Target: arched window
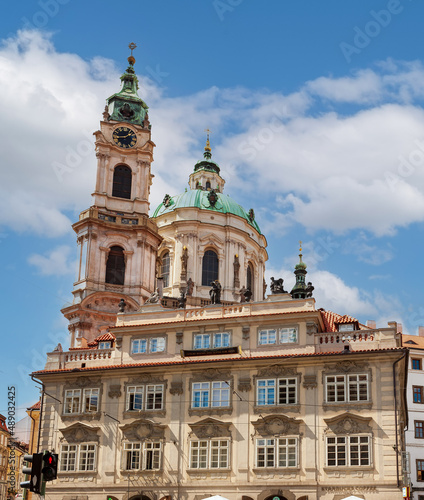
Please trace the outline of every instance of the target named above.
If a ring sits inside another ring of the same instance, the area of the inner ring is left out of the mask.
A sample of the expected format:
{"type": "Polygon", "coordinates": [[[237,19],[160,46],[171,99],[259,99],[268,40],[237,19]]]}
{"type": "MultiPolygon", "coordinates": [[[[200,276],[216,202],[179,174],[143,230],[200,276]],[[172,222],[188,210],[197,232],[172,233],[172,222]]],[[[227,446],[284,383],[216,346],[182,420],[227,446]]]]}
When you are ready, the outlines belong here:
{"type": "Polygon", "coordinates": [[[125,263],[124,252],[122,248],[118,246],[114,246],[110,248],[110,250],[106,265],[106,277],[105,279],[106,283],[118,285],[124,285],[125,275],[125,263]]]}
{"type": "Polygon", "coordinates": [[[254,286],[254,274],[253,265],[250,263],[249,262],[247,269],[246,284],[246,288],[249,288],[252,293],[252,298],[253,300],[254,286]]]}
{"type": "Polygon", "coordinates": [[[168,287],[169,285],[170,265],[170,256],[169,252],[167,252],[162,256],[161,275],[162,279],[163,277],[163,287],[168,287]]]}
{"type": "Polygon", "coordinates": [[[112,196],[121,198],[130,199],[131,197],[132,172],[130,168],[124,165],[119,165],[114,168],[113,183],[112,196]]]}
{"type": "Polygon", "coordinates": [[[206,184],[206,189],[211,189],[211,185],[210,181],[207,181],[206,184]]]}
{"type": "Polygon", "coordinates": [[[204,254],[203,258],[202,267],[202,286],[210,286],[211,282],[218,279],[218,274],[219,262],[217,254],[211,250],[207,250],[204,254]]]}

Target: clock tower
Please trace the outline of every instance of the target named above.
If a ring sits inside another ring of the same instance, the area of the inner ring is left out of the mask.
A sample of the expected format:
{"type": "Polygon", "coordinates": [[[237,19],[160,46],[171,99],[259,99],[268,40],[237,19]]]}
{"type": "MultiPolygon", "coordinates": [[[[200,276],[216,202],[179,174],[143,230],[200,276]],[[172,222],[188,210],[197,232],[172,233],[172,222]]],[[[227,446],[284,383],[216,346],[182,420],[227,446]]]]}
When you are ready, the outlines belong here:
{"type": "Polygon", "coordinates": [[[126,311],[137,310],[155,289],[155,276],[157,252],[161,240],[156,225],[148,216],[150,187],[152,180],[151,168],[154,144],[151,139],[151,127],[148,116],[148,107],[138,94],[138,80],[134,70],[135,59],[132,54],[135,44],[130,44],[131,55],[128,59],[129,66],[121,78],[121,90],[108,98],[99,130],[94,133],[97,162],[97,172],[95,190],[93,194],[94,202],[90,208],[82,212],[73,227],[77,235],[78,251],[78,263],[73,292],[73,304],[61,310],[70,323],[71,347],[84,347],[115,323],[119,302],[124,298],[126,305],[126,311]]]}

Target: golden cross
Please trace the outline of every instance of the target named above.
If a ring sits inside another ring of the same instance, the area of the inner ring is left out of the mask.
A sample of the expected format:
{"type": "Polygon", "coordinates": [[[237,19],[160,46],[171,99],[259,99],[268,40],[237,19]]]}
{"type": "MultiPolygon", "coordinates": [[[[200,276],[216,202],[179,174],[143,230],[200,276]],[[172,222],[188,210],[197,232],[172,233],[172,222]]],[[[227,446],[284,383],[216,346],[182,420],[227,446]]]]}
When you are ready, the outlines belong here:
{"type": "Polygon", "coordinates": [[[133,50],[138,47],[137,46],[136,44],[132,42],[133,43],[130,43],[128,47],[130,48],[131,52],[131,57],[133,54],[133,50]]]}
{"type": "Polygon", "coordinates": [[[203,131],[207,132],[207,138],[209,141],[209,135],[211,132],[212,131],[208,128],[203,131]]]}
{"type": "Polygon", "coordinates": [[[299,243],[300,247],[299,251],[302,252],[302,242],[300,239],[299,243]]]}

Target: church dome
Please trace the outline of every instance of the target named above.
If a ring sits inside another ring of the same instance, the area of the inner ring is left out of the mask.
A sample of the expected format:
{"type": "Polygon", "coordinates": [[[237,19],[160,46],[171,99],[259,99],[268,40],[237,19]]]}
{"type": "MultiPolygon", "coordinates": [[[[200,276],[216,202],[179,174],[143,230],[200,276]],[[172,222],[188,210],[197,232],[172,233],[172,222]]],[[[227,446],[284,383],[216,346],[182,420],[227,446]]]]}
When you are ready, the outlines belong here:
{"type": "Polygon", "coordinates": [[[244,219],[261,235],[260,229],[254,217],[254,213],[252,209],[248,212],[230,197],[218,192],[199,189],[190,189],[185,192],[172,198],[168,195],[166,195],[163,202],[154,210],[153,218],[155,218],[182,208],[197,208],[201,210],[208,210],[212,212],[217,212],[225,214],[230,214],[238,216],[244,219]],[[216,199],[210,198],[214,195],[216,199]]]}

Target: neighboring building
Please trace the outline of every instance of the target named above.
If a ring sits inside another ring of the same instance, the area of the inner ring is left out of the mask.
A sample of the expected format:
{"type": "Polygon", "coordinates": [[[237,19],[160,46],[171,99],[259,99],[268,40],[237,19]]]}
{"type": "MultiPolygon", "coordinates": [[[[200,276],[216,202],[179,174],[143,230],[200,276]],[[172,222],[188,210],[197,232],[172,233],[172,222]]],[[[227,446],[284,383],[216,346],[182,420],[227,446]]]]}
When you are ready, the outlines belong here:
{"type": "Polygon", "coordinates": [[[419,336],[411,335],[402,335],[402,343],[404,348],[408,348],[409,352],[408,380],[407,389],[408,423],[408,428],[405,433],[406,449],[408,456],[406,474],[410,474],[410,478],[412,489],[412,496],[413,500],[424,500],[424,329],[420,327],[419,332],[419,336]]]}
{"type": "Polygon", "coordinates": [[[264,271],[267,258],[266,243],[251,209],[247,212],[223,193],[224,183],[207,141],[204,160],[196,164],[187,192],[173,198],[167,194],[150,221],[147,216],[153,145],[144,102],[138,96],[133,57],[122,79],[122,90],[108,99],[108,107],[95,138],[98,163],[95,203],[74,226],[79,243],[79,277],[74,286],[74,304],[62,311],[70,321],[71,347],[65,352],[60,345],[48,355],[45,369],[32,374],[44,383],[39,449],[59,452],[60,473],[56,481],[48,484],[48,497],[53,500],[94,500],[108,498],[120,500],[200,500],[216,494],[231,500],[339,500],[355,495],[365,500],[399,500],[401,493],[401,454],[404,450],[403,430],[407,419],[405,396],[407,351],[401,347],[396,322],[385,328],[367,328],[354,318],[315,308],[312,284],[306,282],[306,266],[300,253],[291,293],[285,292],[282,281],[272,279],[271,292],[265,299],[264,271]],[[216,287],[210,297],[211,283],[216,287]]]}
{"type": "MultiPolygon", "coordinates": [[[[29,454],[33,454],[38,452],[38,438],[40,422],[40,415],[41,401],[39,401],[27,409],[26,412],[31,419],[30,434],[28,452],[29,454]]],[[[38,495],[34,494],[28,490],[26,490],[25,500],[31,500],[33,497],[38,499],[38,495]]],[[[28,477],[23,480],[29,480],[29,477],[28,477]]]]}
{"type": "Polygon", "coordinates": [[[9,454],[8,445],[10,434],[6,424],[6,417],[0,414],[0,500],[7,500],[8,484],[7,476],[8,466],[8,458],[9,454]]]}
{"type": "Polygon", "coordinates": [[[7,476],[8,478],[8,497],[6,498],[14,499],[16,494],[22,494],[23,496],[25,490],[20,487],[20,483],[26,480],[25,476],[22,472],[23,467],[28,465],[24,460],[24,455],[28,453],[28,444],[12,439],[9,442],[9,459],[7,476]]]}

